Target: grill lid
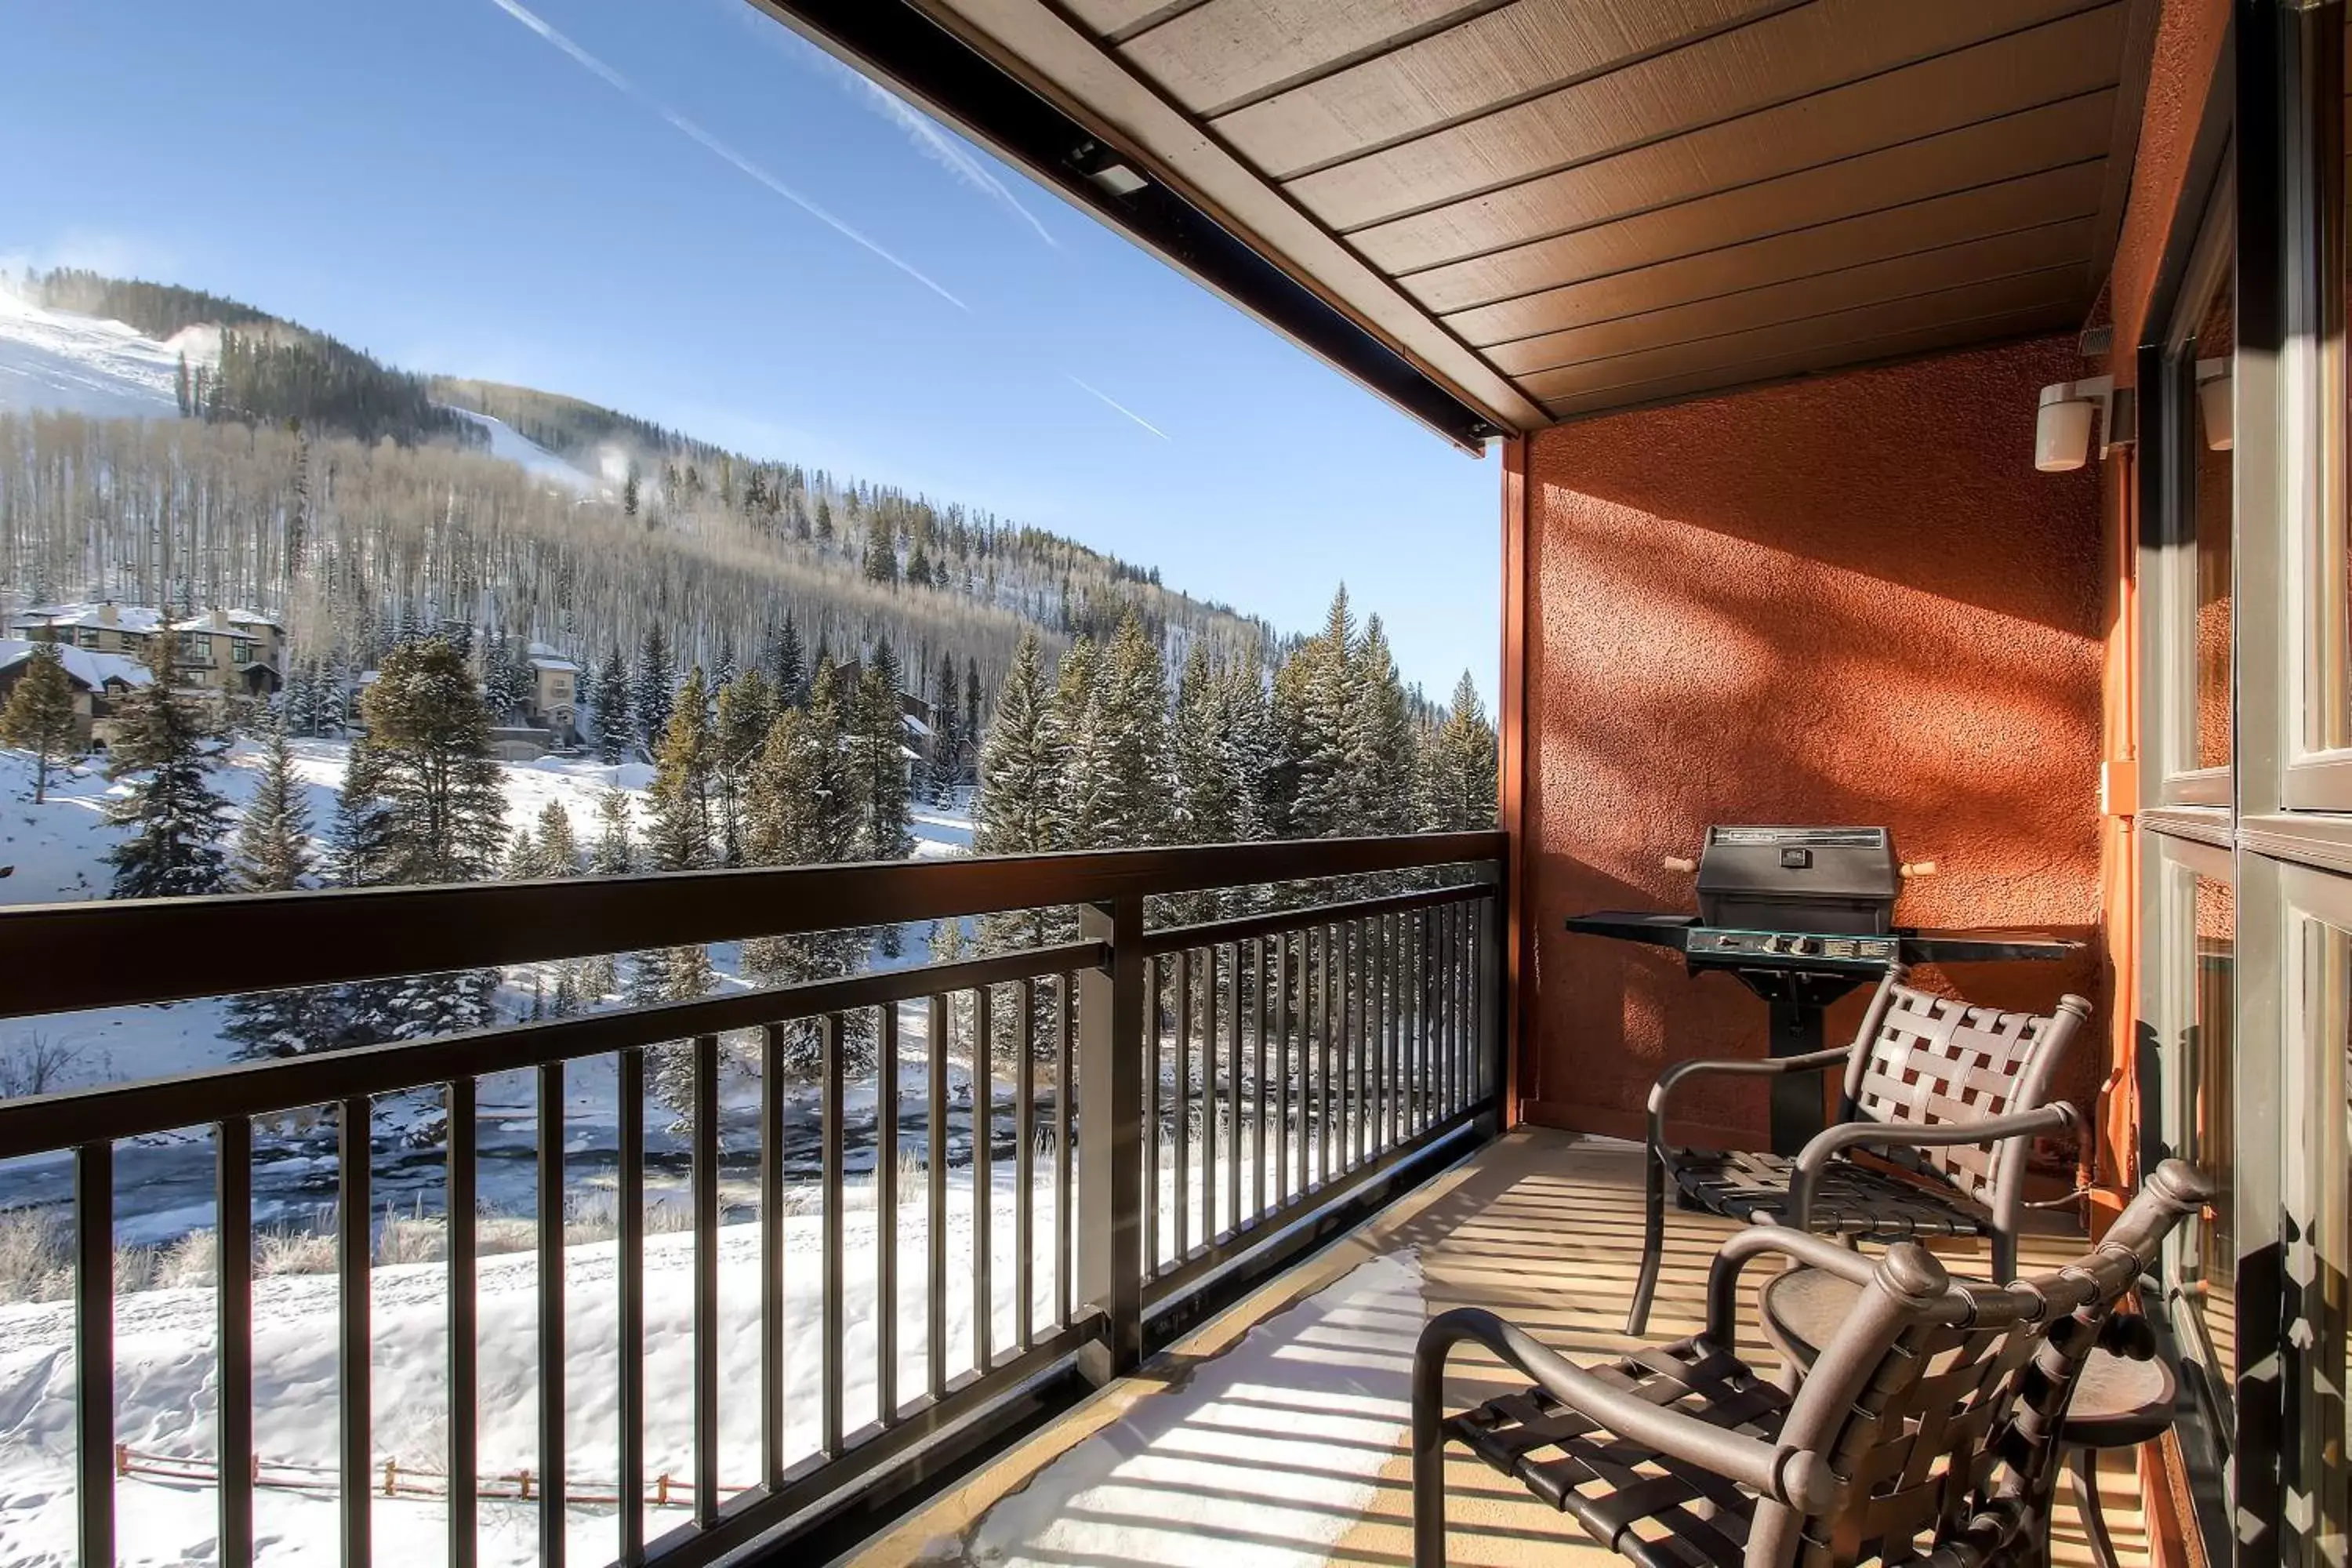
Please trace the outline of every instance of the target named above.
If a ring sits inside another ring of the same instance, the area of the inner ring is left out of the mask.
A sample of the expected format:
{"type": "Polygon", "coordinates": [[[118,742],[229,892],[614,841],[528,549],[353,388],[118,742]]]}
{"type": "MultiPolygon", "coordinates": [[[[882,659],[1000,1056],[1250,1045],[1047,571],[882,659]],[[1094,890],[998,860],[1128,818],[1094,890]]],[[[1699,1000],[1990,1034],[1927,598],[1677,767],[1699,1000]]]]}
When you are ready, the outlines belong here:
{"type": "Polygon", "coordinates": [[[1890,831],[1883,827],[1766,826],[1710,826],[1697,868],[1696,886],[1701,921],[1709,926],[1815,932],[1877,934],[1891,931],[1893,908],[1903,881],[1890,831]]]}

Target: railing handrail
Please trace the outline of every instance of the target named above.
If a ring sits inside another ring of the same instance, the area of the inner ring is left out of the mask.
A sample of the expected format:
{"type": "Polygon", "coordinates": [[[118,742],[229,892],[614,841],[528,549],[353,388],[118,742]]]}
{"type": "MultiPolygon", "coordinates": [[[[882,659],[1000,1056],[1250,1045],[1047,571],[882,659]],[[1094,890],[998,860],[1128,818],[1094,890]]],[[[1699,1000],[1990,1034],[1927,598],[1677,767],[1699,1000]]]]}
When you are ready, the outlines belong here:
{"type": "Polygon", "coordinates": [[[977,959],[879,971],[845,978],[750,989],[703,999],[620,1008],[566,1019],[506,1024],[427,1040],[388,1042],[0,1102],[0,1161],[61,1151],[81,1143],[134,1138],[201,1125],[231,1117],[265,1118],[349,1099],[436,1087],[455,1078],[517,1071],[625,1049],[902,1002],[947,992],[1066,973],[1105,963],[1108,949],[1101,942],[1081,942],[1012,951],[977,959]]]}
{"type": "Polygon", "coordinates": [[[1507,836],[1492,830],[785,868],[751,868],[625,876],[21,906],[0,910],[0,1018],[163,1002],[864,926],[877,926],[1258,884],[1308,880],[1504,858],[1507,836]]]}

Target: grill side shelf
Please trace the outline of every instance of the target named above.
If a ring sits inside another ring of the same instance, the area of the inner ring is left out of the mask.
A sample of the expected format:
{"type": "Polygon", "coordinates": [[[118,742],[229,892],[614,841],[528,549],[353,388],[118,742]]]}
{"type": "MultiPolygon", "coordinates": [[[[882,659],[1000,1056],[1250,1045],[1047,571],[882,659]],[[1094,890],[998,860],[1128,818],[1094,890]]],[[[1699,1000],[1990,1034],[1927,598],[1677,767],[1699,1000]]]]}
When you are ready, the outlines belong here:
{"type": "Polygon", "coordinates": [[[1568,931],[1645,943],[1681,952],[1686,952],[1688,931],[1697,923],[1696,915],[1661,912],[1606,910],[1567,918],[1565,927],[1568,931]]]}

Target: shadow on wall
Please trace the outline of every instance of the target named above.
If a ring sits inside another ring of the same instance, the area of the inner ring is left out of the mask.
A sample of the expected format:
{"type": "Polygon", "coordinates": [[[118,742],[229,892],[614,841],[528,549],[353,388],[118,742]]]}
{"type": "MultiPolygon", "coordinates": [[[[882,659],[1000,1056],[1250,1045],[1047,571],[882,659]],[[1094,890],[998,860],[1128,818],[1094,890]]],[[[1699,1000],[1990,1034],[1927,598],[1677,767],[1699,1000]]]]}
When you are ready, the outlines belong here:
{"type": "MultiPolygon", "coordinates": [[[[1943,874],[1908,886],[1897,913],[1904,924],[2090,928],[2097,920],[2101,660],[2096,477],[2039,475],[2030,458],[2037,389],[2079,370],[2072,339],[2017,344],[1564,426],[1533,440],[1530,716],[1536,772],[1530,795],[1540,1034],[1531,1089],[1539,1117],[1619,1133],[1637,1127],[1648,1081],[1669,1059],[1763,1050],[1764,1008],[1727,976],[1687,980],[1674,957],[1562,933],[1560,919],[1587,907],[1693,908],[1691,879],[1662,870],[1660,856],[1692,853],[1710,822],[1885,823],[1906,858],[1937,860],[1943,874]]],[[[2066,965],[1972,966],[1957,988],[1973,998],[2042,1010],[2065,988],[2106,1004],[2096,950],[2066,965]]],[[[1760,1133],[1762,1097],[1694,1102],[1701,1120],[1760,1133]]],[[[2062,1081],[2085,1106],[2097,1072],[2088,1050],[2062,1081]]],[[[1853,1027],[1850,1001],[1830,1027],[1853,1027]]]]}

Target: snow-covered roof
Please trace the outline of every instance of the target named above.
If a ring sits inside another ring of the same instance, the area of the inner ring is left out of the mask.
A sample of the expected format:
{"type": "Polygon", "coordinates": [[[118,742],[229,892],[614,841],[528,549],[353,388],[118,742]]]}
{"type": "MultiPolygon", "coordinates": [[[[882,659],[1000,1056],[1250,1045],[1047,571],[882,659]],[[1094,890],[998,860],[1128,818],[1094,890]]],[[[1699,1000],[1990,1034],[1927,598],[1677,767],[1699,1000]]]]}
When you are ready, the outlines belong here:
{"type": "Polygon", "coordinates": [[[207,613],[171,622],[172,629],[183,631],[218,630],[223,624],[232,627],[256,626],[282,630],[282,624],[257,610],[238,609],[215,613],[207,613]]]}
{"type": "Polygon", "coordinates": [[[932,728],[920,719],[911,714],[903,714],[901,722],[908,731],[919,737],[925,739],[932,738],[934,733],[932,728]]]}
{"type": "Polygon", "coordinates": [[[581,672],[583,667],[561,654],[559,650],[549,645],[534,642],[528,647],[527,660],[532,668],[559,671],[581,672]]]}
{"type": "Polygon", "coordinates": [[[151,673],[140,661],[123,655],[94,652],[65,644],[47,645],[15,638],[0,638],[0,671],[29,657],[37,646],[55,646],[68,676],[88,689],[100,689],[111,679],[133,686],[149,684],[151,673]]]}
{"type": "Polygon", "coordinates": [[[163,613],[154,607],[93,602],[33,605],[14,618],[12,625],[19,628],[55,626],[107,626],[131,633],[152,633],[163,622],[163,613]]]}

